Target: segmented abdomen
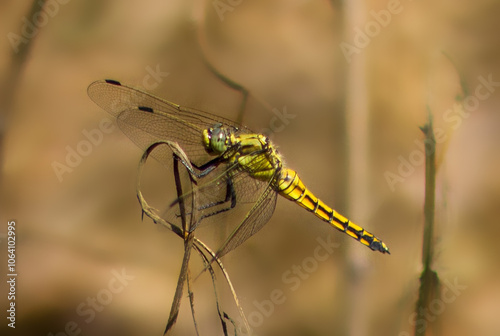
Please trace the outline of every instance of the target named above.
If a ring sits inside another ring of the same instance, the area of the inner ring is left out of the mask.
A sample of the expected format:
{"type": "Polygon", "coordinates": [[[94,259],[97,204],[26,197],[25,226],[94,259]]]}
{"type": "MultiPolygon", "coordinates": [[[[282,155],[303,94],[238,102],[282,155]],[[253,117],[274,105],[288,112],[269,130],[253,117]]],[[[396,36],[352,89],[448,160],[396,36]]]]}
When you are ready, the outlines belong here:
{"type": "Polygon", "coordinates": [[[294,201],[307,210],[315,214],[316,216],[330,224],[337,229],[347,234],[373,250],[385,253],[389,253],[388,247],[379,239],[372,234],[361,227],[355,224],[328,206],[316,197],[303,183],[298,175],[294,170],[283,168],[278,182],[277,191],[286,198],[294,201]]]}

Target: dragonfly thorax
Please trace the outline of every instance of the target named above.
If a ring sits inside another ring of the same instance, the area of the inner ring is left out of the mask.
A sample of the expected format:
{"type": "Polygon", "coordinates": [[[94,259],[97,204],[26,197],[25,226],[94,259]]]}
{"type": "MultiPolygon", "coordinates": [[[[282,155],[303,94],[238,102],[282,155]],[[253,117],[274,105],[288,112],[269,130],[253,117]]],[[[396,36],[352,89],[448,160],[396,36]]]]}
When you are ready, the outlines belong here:
{"type": "Polygon", "coordinates": [[[202,141],[206,151],[211,154],[218,155],[223,153],[231,146],[232,132],[225,127],[220,123],[218,123],[213,126],[207,129],[203,130],[202,141]]]}

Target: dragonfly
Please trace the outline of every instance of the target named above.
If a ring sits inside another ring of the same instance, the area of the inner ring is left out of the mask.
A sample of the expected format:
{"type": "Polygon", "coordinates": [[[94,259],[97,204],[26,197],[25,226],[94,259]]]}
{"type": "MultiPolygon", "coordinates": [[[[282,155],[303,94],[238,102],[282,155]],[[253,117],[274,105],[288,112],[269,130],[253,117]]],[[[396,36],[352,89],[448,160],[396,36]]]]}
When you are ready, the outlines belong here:
{"type": "MultiPolygon", "coordinates": [[[[88,95],[99,106],[117,118],[117,122],[123,132],[141,148],[146,149],[154,143],[160,141],[168,141],[176,143],[185,153],[181,163],[189,173],[199,181],[195,189],[200,199],[194,212],[199,212],[196,221],[187,229],[192,232],[206,219],[239,207],[240,204],[250,204],[251,208],[228,236],[216,253],[216,257],[220,258],[233,250],[259,231],[270,219],[275,209],[278,195],[294,202],[338,230],[348,235],[374,251],[390,254],[388,246],[374,235],[345,217],[324,203],[307,188],[296,171],[285,166],[283,158],[269,138],[232,121],[207,112],[182,106],[155,96],[145,91],[122,84],[118,81],[107,79],[94,82],[88,88],[88,95]]],[[[161,162],[169,163],[172,159],[172,154],[164,150],[151,154],[161,162]]],[[[183,201],[189,195],[180,195],[170,207],[183,201]]]]}

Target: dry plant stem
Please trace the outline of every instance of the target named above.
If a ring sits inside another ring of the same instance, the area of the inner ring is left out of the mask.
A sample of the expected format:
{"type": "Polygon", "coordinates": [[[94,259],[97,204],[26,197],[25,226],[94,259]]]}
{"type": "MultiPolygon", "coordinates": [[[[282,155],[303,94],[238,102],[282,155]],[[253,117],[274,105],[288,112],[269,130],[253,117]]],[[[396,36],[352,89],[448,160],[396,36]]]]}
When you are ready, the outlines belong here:
{"type": "Polygon", "coordinates": [[[186,238],[184,242],[185,247],[183,260],[174,298],[172,304],[168,321],[164,334],[167,335],[168,331],[172,328],[176,321],[178,314],[183,293],[183,286],[185,281],[187,281],[187,277],[190,257],[193,246],[194,240],[194,233],[189,233],[186,238]]]}
{"type": "Polygon", "coordinates": [[[243,124],[243,120],[247,102],[248,101],[249,91],[243,86],[237,83],[225,76],[216,69],[208,60],[205,55],[202,47],[200,45],[200,51],[203,60],[207,67],[213,74],[227,85],[233,89],[241,92],[242,98],[236,119],[236,123],[243,124]]]}
{"type": "MultiPolygon", "coordinates": [[[[33,37],[28,39],[26,43],[21,43],[16,51],[13,50],[11,57],[11,64],[7,68],[7,73],[0,85],[0,167],[3,167],[3,151],[5,134],[14,101],[15,94],[22,71],[28,57],[29,53],[36,38],[34,35],[33,37]]],[[[47,0],[36,0],[33,1],[27,17],[32,18],[37,13],[41,11],[46,1],[47,0]]]]}
{"type": "Polygon", "coordinates": [[[433,253],[434,243],[433,239],[435,204],[435,181],[436,177],[435,154],[435,139],[433,129],[431,112],[429,112],[428,122],[425,126],[421,128],[425,135],[427,145],[425,149],[426,154],[425,173],[425,198],[424,209],[425,221],[424,232],[422,261],[424,268],[430,268],[433,257],[433,253]]]}
{"type": "Polygon", "coordinates": [[[200,15],[200,17],[197,32],[197,39],[201,57],[204,63],[211,72],[219,79],[229,87],[242,93],[242,99],[236,120],[239,124],[243,124],[244,115],[246,107],[247,102],[250,95],[256,100],[267,110],[273,114],[273,108],[270,104],[260,97],[253,92],[252,93],[244,86],[236,82],[228,77],[224,75],[209,61],[208,54],[207,50],[209,49],[204,32],[205,22],[204,23],[205,17],[204,15],[200,15]]]}
{"type": "MultiPolygon", "coordinates": [[[[213,268],[210,264],[211,259],[207,257],[204,253],[200,253],[201,256],[206,269],[208,269],[211,277],[215,296],[217,312],[218,312],[219,319],[221,323],[224,334],[226,336],[228,335],[227,330],[227,325],[225,321],[225,319],[229,319],[233,325],[236,331],[236,326],[233,320],[229,318],[229,317],[225,312],[221,311],[221,310],[218,298],[216,282],[216,277],[215,272],[213,268]]],[[[195,248],[199,249],[199,247],[195,245],[195,248]]]]}
{"type": "Polygon", "coordinates": [[[254,92],[250,93],[250,91],[242,85],[232,80],[224,75],[216,69],[208,59],[205,51],[207,47],[201,32],[198,32],[198,38],[201,58],[207,67],[212,73],[229,87],[242,93],[242,99],[236,120],[236,123],[243,124],[244,116],[245,111],[247,102],[250,95],[264,107],[267,110],[273,114],[273,108],[271,104],[270,104],[261,97],[254,92]]]}
{"type": "Polygon", "coordinates": [[[211,260],[215,260],[223,274],[230,289],[234,300],[244,324],[247,332],[250,336],[251,330],[248,321],[240,304],[235,290],[228,274],[223,265],[221,261],[212,250],[207,247],[202,241],[197,240],[197,245],[199,245],[210,254],[212,258],[211,260]]]}
{"type": "MultiPolygon", "coordinates": [[[[239,311],[248,333],[250,332],[250,328],[248,322],[241,306],[233,285],[227,272],[220,259],[216,257],[216,254],[205,244],[200,240],[194,236],[195,244],[195,248],[202,258],[206,259],[205,255],[203,254],[203,250],[211,256],[210,260],[214,260],[217,264],[222,272],[231,291],[236,305],[239,311]]],[[[142,195],[142,193],[138,188],[138,198],[144,213],[153,220],[155,224],[162,225],[170,229],[172,228],[177,228],[177,230],[171,230],[175,233],[182,239],[182,235],[181,232],[176,226],[172,226],[161,218],[155,213],[155,209],[151,208],[146,201],[142,195]]],[[[209,271],[212,266],[208,266],[209,271]]]]}
{"type": "MultiPolygon", "coordinates": [[[[184,235],[182,229],[167,222],[156,213],[159,211],[149,206],[142,193],[140,184],[143,168],[151,152],[159,145],[166,145],[170,147],[173,153],[179,154],[185,162],[189,162],[189,160],[177,143],[173,143],[169,141],[160,141],[151,145],[144,153],[140,161],[138,169],[137,187],[137,197],[144,215],[145,214],[152,219],[155,224],[161,225],[167,228],[184,240],[184,235]]],[[[248,321],[244,313],[229,276],[221,261],[212,250],[192,233],[185,240],[185,253],[182,267],[181,268],[181,277],[182,275],[182,269],[186,260],[186,249],[189,239],[191,240],[190,246],[195,248],[205,264],[209,264],[209,260],[216,262],[222,272],[231,291],[234,300],[248,334],[251,333],[248,321]],[[204,251],[210,255],[210,259],[202,252],[204,251]]],[[[213,268],[209,265],[208,268],[212,276],[213,283],[215,289],[215,278],[213,268]]],[[[166,331],[168,331],[171,327],[169,318],[166,331]]],[[[219,305],[216,292],[217,307],[220,315],[219,305]]],[[[223,317],[232,321],[225,313],[223,317]]],[[[179,295],[182,299],[182,290],[179,295]]],[[[190,286],[188,282],[188,291],[190,286]]],[[[175,307],[173,302],[172,307],[175,307]]],[[[192,310],[194,314],[194,308],[192,310]]],[[[172,311],[170,315],[172,316],[172,311]]],[[[175,295],[174,300],[175,303],[175,295]]]]}
{"type": "Polygon", "coordinates": [[[187,281],[186,279],[188,290],[188,294],[190,302],[190,304],[193,320],[194,325],[195,329],[196,335],[199,336],[199,332],[198,327],[195,316],[194,303],[194,293],[191,289],[190,272],[188,268],[187,281]]]}
{"type": "Polygon", "coordinates": [[[205,51],[207,47],[206,39],[204,35],[204,31],[203,27],[205,26],[204,15],[201,15],[200,22],[198,26],[197,32],[197,36],[198,44],[200,52],[200,56],[207,67],[215,76],[223,82],[229,87],[242,93],[242,99],[236,120],[240,124],[242,124],[245,109],[248,98],[249,92],[245,87],[229,78],[216,69],[208,59],[207,55],[205,51]]]}
{"type": "MultiPolygon", "coordinates": [[[[369,184],[370,148],[370,116],[368,103],[370,99],[367,85],[366,62],[366,52],[362,52],[353,57],[349,65],[346,76],[346,89],[345,106],[347,169],[348,178],[347,187],[348,200],[347,205],[349,213],[356,214],[356,220],[363,224],[369,222],[369,205],[371,201],[370,196],[369,184]]],[[[347,317],[344,326],[339,326],[352,335],[359,336],[369,335],[371,333],[368,325],[369,318],[366,307],[366,297],[368,290],[365,276],[368,264],[366,254],[358,248],[353,249],[347,248],[347,263],[344,263],[348,277],[348,300],[345,304],[347,317]]],[[[354,36],[352,27],[359,27],[365,25],[367,8],[365,0],[350,0],[343,3],[345,33],[347,40],[353,40],[354,36]]]]}
{"type": "MultiPolygon", "coordinates": [[[[425,219],[423,240],[422,255],[423,270],[420,279],[419,295],[416,307],[417,321],[426,321],[425,312],[429,306],[430,302],[439,295],[439,279],[437,273],[432,269],[432,265],[434,250],[434,224],[435,202],[435,185],[436,173],[435,156],[435,141],[432,120],[432,115],[429,110],[428,123],[421,128],[425,135],[427,144],[425,148],[426,159],[425,168],[425,192],[424,213],[425,219]]],[[[414,336],[420,336],[426,335],[429,330],[429,324],[427,323],[423,326],[416,325],[414,336]]]]}

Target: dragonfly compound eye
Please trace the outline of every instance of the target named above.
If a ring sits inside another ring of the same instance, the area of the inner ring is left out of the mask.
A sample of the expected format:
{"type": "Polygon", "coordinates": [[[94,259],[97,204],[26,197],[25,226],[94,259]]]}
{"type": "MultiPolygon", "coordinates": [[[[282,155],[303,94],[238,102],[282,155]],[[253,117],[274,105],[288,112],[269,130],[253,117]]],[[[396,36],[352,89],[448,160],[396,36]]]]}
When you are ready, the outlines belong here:
{"type": "Polygon", "coordinates": [[[221,153],[225,152],[227,148],[226,141],[226,134],[222,128],[217,127],[213,129],[210,144],[212,148],[215,153],[221,153]]]}
{"type": "Polygon", "coordinates": [[[227,147],[227,135],[224,128],[223,129],[222,124],[217,124],[212,127],[203,131],[203,143],[206,150],[210,153],[217,154],[221,154],[226,151],[227,147]]]}

